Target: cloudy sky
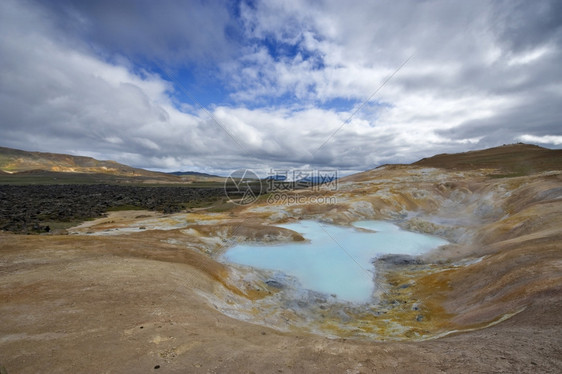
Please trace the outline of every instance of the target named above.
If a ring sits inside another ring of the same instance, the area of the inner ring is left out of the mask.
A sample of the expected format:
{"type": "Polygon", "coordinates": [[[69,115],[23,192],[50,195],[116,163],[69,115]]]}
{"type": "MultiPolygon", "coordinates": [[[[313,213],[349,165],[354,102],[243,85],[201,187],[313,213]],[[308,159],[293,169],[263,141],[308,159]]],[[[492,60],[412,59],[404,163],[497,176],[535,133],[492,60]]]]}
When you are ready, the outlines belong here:
{"type": "Polygon", "coordinates": [[[53,0],[49,1],[1,0],[0,9],[0,146],[23,149],[86,155],[156,170],[195,170],[227,175],[231,170],[246,167],[263,172],[293,168],[339,169],[342,173],[368,169],[387,162],[409,162],[438,153],[465,151],[521,141],[551,148],[562,148],[562,1],[413,1],[311,0],[247,1],[53,0]]]}

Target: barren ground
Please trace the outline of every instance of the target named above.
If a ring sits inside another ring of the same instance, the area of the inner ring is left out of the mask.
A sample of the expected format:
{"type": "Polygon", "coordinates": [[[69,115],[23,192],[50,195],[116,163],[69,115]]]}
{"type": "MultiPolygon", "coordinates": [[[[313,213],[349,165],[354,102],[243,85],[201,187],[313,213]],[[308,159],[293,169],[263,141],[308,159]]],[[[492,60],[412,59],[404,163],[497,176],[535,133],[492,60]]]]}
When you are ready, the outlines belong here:
{"type": "Polygon", "coordinates": [[[340,181],[337,190],[298,192],[299,196],[332,196],[338,199],[329,204],[269,204],[265,197],[255,204],[223,213],[181,213],[170,216],[152,212],[117,212],[70,230],[70,235],[19,235],[0,232],[0,363],[8,373],[65,373],[88,372],[111,373],[153,372],[172,373],[268,373],[473,372],[562,372],[562,229],[562,176],[557,170],[512,178],[489,178],[490,170],[455,171],[409,166],[397,166],[375,169],[340,181]],[[300,324],[299,317],[314,310],[282,310],[265,324],[263,313],[273,307],[280,292],[264,283],[263,275],[216,261],[222,252],[235,242],[303,240],[298,234],[271,225],[304,218],[344,224],[363,219],[387,219],[411,230],[439,235],[454,243],[425,256],[421,265],[390,266],[375,261],[384,292],[379,301],[392,304],[380,318],[353,315],[351,321],[336,319],[300,324]],[[420,322],[411,311],[413,301],[420,305],[425,318],[420,322]]]}

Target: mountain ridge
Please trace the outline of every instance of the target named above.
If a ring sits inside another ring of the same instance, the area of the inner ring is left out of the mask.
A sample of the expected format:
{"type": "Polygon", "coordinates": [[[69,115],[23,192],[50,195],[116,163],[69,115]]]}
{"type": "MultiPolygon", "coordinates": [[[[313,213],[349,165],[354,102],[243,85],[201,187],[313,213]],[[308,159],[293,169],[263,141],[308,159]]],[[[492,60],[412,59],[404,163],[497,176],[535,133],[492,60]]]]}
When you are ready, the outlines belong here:
{"type": "MultiPolygon", "coordinates": [[[[129,179],[137,181],[147,181],[173,183],[187,183],[203,181],[216,182],[224,181],[224,177],[201,172],[187,171],[179,171],[168,173],[147,170],[133,167],[110,160],[99,160],[86,156],[78,156],[65,154],[22,150],[5,147],[0,147],[0,173],[4,178],[15,174],[20,176],[41,175],[52,178],[58,173],[66,178],[70,175],[82,175],[87,176],[89,180],[95,180],[97,174],[102,182],[112,178],[129,179]]],[[[562,149],[550,149],[530,144],[517,143],[484,149],[458,153],[443,153],[421,159],[408,165],[457,170],[486,169],[496,169],[495,176],[514,176],[527,175],[537,172],[560,169],[562,162],[562,149]]],[[[369,173],[376,169],[364,172],[353,174],[343,179],[352,179],[361,178],[362,173],[369,173]]],[[[392,164],[381,166],[396,167],[400,165],[392,164]]]]}
{"type": "Polygon", "coordinates": [[[446,169],[468,170],[477,169],[497,169],[509,173],[526,175],[530,173],[551,170],[560,169],[562,162],[562,149],[550,149],[530,144],[518,143],[484,149],[452,154],[445,153],[436,155],[422,159],[411,164],[413,166],[436,167],[446,169]]]}
{"type": "Polygon", "coordinates": [[[179,176],[196,176],[200,177],[217,178],[225,178],[220,176],[212,174],[202,172],[190,171],[175,171],[174,172],[170,172],[166,173],[169,174],[179,176]]]}
{"type": "Polygon", "coordinates": [[[121,176],[131,176],[156,177],[161,178],[168,175],[164,173],[149,171],[144,169],[136,168],[110,160],[98,160],[91,157],[46,152],[28,151],[4,147],[0,147],[0,170],[10,174],[35,171],[39,170],[55,172],[72,173],[99,174],[111,174],[121,176]]]}

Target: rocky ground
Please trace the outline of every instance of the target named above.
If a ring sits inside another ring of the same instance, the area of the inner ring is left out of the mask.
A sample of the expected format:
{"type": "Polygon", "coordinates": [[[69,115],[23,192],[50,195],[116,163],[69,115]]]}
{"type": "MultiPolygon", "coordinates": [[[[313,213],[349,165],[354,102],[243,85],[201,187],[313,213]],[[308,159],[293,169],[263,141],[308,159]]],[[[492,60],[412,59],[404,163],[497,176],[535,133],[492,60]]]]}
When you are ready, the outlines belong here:
{"type": "Polygon", "coordinates": [[[155,210],[167,213],[179,212],[190,206],[196,206],[202,203],[208,205],[224,197],[224,188],[165,187],[127,186],[97,184],[85,185],[62,185],[0,185],[0,230],[21,233],[33,233],[50,232],[54,223],[82,221],[88,219],[100,217],[110,209],[144,209],[155,210]]]}
{"type": "Polygon", "coordinates": [[[68,230],[70,235],[32,235],[0,234],[0,361],[8,373],[62,372],[271,373],[333,372],[338,373],[405,372],[433,373],[438,372],[484,373],[541,372],[562,372],[562,233],[562,173],[555,170],[506,177],[488,169],[449,170],[420,166],[388,166],[339,180],[337,186],[283,193],[293,197],[271,199],[271,194],[250,205],[217,213],[201,211],[168,215],[156,212],[131,211],[117,212],[68,230]],[[262,272],[236,267],[220,261],[220,254],[237,242],[273,242],[304,239],[297,233],[273,225],[300,219],[316,219],[343,225],[362,219],[386,219],[410,230],[438,235],[452,243],[417,259],[384,258],[374,262],[382,292],[375,307],[386,307],[386,313],[372,318],[351,309],[344,320],[335,313],[341,305],[327,305],[327,319],[318,317],[315,307],[287,307],[276,303],[289,295],[262,272]]]}

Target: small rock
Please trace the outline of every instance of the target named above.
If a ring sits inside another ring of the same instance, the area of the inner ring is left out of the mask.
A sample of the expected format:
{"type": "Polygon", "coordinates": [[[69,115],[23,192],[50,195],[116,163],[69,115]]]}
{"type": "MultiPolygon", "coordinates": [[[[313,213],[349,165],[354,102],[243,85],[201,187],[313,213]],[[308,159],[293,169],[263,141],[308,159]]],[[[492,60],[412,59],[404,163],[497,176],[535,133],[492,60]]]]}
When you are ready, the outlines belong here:
{"type": "Polygon", "coordinates": [[[269,286],[275,288],[279,288],[279,289],[283,288],[283,284],[275,280],[267,280],[265,283],[269,286]]]}
{"type": "Polygon", "coordinates": [[[410,265],[423,264],[422,260],[413,256],[408,255],[390,254],[389,255],[385,255],[378,258],[377,261],[386,263],[394,265],[410,265]]]}
{"type": "Polygon", "coordinates": [[[351,317],[346,313],[342,310],[341,310],[337,312],[338,317],[340,318],[343,323],[346,323],[350,321],[351,319],[351,317]]]}

